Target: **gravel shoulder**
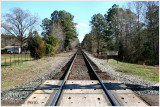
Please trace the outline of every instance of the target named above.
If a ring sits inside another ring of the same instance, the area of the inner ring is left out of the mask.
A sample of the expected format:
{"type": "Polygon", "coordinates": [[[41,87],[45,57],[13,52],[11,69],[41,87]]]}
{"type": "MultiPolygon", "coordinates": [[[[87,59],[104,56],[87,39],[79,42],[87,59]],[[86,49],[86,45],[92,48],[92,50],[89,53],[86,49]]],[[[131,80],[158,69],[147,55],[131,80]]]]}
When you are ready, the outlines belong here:
{"type": "MultiPolygon", "coordinates": [[[[67,64],[74,54],[76,50],[74,50],[74,51],[66,53],[62,53],[57,55],[56,56],[37,61],[26,62],[26,69],[22,66],[17,67],[20,69],[24,69],[25,70],[21,70],[21,72],[16,69],[10,68],[5,69],[5,72],[9,72],[13,71],[17,73],[17,75],[15,75],[12,73],[7,76],[5,75],[3,75],[1,81],[6,80],[10,81],[15,80],[17,79],[21,81],[20,83],[17,83],[18,85],[11,84],[11,86],[6,88],[0,88],[2,89],[1,96],[1,104],[6,106],[13,105],[18,106],[16,105],[21,105],[24,101],[31,93],[37,89],[39,85],[40,85],[46,80],[52,79],[58,71],[59,73],[63,67],[67,64]],[[11,69],[13,70],[10,70],[11,69]]],[[[2,86],[2,81],[1,84],[2,86]]],[[[3,70],[2,72],[4,72],[3,70]]],[[[5,83],[4,81],[3,83],[5,83]]]]}
{"type": "MultiPolygon", "coordinates": [[[[104,63],[108,62],[105,60],[96,58],[92,55],[85,51],[85,52],[88,56],[99,68],[102,72],[107,72],[107,73],[112,79],[120,81],[124,83],[127,87],[133,91],[139,96],[144,96],[140,98],[142,98],[146,101],[150,102],[153,106],[153,99],[152,101],[150,100],[148,101],[149,98],[148,98],[151,94],[154,100],[155,99],[156,99],[159,94],[159,85],[155,85],[156,83],[150,81],[144,80],[140,78],[134,76],[124,75],[123,75],[119,73],[114,71],[114,70],[111,66],[104,64],[104,63]],[[154,96],[156,97],[153,97],[154,96]]],[[[160,101],[156,102],[158,100],[155,100],[156,105],[158,104],[159,106],[159,102],[160,101]]]]}

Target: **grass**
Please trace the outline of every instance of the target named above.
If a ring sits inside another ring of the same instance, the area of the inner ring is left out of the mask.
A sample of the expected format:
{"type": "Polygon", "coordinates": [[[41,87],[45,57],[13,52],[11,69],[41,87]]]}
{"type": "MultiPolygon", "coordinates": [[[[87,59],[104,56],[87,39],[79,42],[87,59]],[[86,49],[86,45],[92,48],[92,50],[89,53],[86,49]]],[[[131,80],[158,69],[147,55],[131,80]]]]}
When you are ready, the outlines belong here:
{"type": "MultiPolygon", "coordinates": [[[[24,76],[26,73],[26,76],[31,74],[30,73],[25,71],[27,71],[27,69],[30,71],[32,67],[32,66],[31,64],[27,62],[28,63],[23,64],[25,63],[22,64],[21,62],[19,65],[10,66],[9,68],[2,68],[1,73],[1,84],[2,90],[5,90],[13,87],[17,85],[19,85],[26,81],[26,78],[24,76]]],[[[33,65],[35,65],[34,63],[33,65]]]]}
{"type": "Polygon", "coordinates": [[[157,67],[153,66],[141,65],[128,63],[122,62],[118,62],[118,63],[117,65],[117,61],[113,59],[110,59],[108,63],[104,63],[108,65],[109,65],[117,72],[119,72],[124,75],[133,75],[141,78],[147,80],[154,82],[159,82],[159,66],[157,67]]]}
{"type": "Polygon", "coordinates": [[[55,60],[54,59],[53,61],[54,57],[44,57],[42,58],[37,60],[29,61],[28,61],[24,63],[15,64],[14,66],[6,67],[7,68],[3,67],[1,69],[1,90],[3,91],[7,90],[16,86],[20,86],[21,85],[29,82],[36,78],[40,77],[46,73],[47,73],[51,70],[53,70],[54,66],[55,65],[57,65],[55,64],[57,63],[53,64],[55,60]]]}
{"type": "Polygon", "coordinates": [[[18,64],[18,56],[19,58],[19,64],[26,61],[30,60],[34,60],[33,59],[30,55],[26,54],[28,55],[22,54],[1,54],[1,67],[4,68],[2,67],[13,65],[18,64]],[[11,59],[11,63],[10,61],[11,59]]]}

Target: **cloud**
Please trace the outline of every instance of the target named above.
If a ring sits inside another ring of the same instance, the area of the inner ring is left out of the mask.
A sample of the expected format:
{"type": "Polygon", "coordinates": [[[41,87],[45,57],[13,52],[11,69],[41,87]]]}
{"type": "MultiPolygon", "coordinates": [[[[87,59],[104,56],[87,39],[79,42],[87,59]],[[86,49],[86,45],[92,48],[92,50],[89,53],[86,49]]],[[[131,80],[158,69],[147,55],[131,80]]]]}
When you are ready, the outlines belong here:
{"type": "Polygon", "coordinates": [[[76,25],[76,28],[84,27],[87,26],[87,25],[83,23],[80,23],[76,25]]]}

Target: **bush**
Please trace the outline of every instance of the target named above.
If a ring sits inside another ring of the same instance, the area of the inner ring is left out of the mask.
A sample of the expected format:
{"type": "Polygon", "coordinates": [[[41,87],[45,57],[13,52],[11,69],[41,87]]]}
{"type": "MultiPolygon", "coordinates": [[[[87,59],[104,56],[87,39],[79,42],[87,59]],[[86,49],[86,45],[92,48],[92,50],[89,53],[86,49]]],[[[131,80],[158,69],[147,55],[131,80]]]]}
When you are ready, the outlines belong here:
{"type": "Polygon", "coordinates": [[[29,49],[31,53],[31,56],[37,59],[39,59],[43,57],[44,55],[45,50],[44,45],[44,43],[41,37],[37,34],[38,35],[36,35],[33,37],[29,46],[29,49]]]}
{"type": "Polygon", "coordinates": [[[49,35],[47,39],[46,40],[46,54],[52,55],[56,54],[57,50],[58,43],[57,38],[53,35],[49,35]]]}

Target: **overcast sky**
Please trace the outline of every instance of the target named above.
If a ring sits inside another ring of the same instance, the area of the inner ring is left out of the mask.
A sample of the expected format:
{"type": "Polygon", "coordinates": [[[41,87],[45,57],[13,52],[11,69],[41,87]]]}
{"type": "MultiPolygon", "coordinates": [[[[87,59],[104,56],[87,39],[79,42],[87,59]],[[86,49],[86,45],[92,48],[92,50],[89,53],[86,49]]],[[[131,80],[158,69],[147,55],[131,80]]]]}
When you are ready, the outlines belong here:
{"type": "MultiPolygon", "coordinates": [[[[108,9],[112,7],[113,4],[116,4],[120,6],[121,7],[126,4],[127,1],[1,1],[1,15],[3,15],[6,13],[8,13],[10,9],[15,7],[19,7],[25,10],[29,10],[32,14],[38,14],[40,18],[40,22],[45,18],[50,18],[51,13],[56,10],[64,10],[71,13],[74,17],[74,22],[78,24],[77,27],[76,25],[79,40],[82,41],[86,33],[89,33],[91,29],[89,25],[89,22],[94,14],[100,13],[104,15],[108,10],[108,9]]],[[[41,33],[41,30],[40,31],[41,33]]]]}

